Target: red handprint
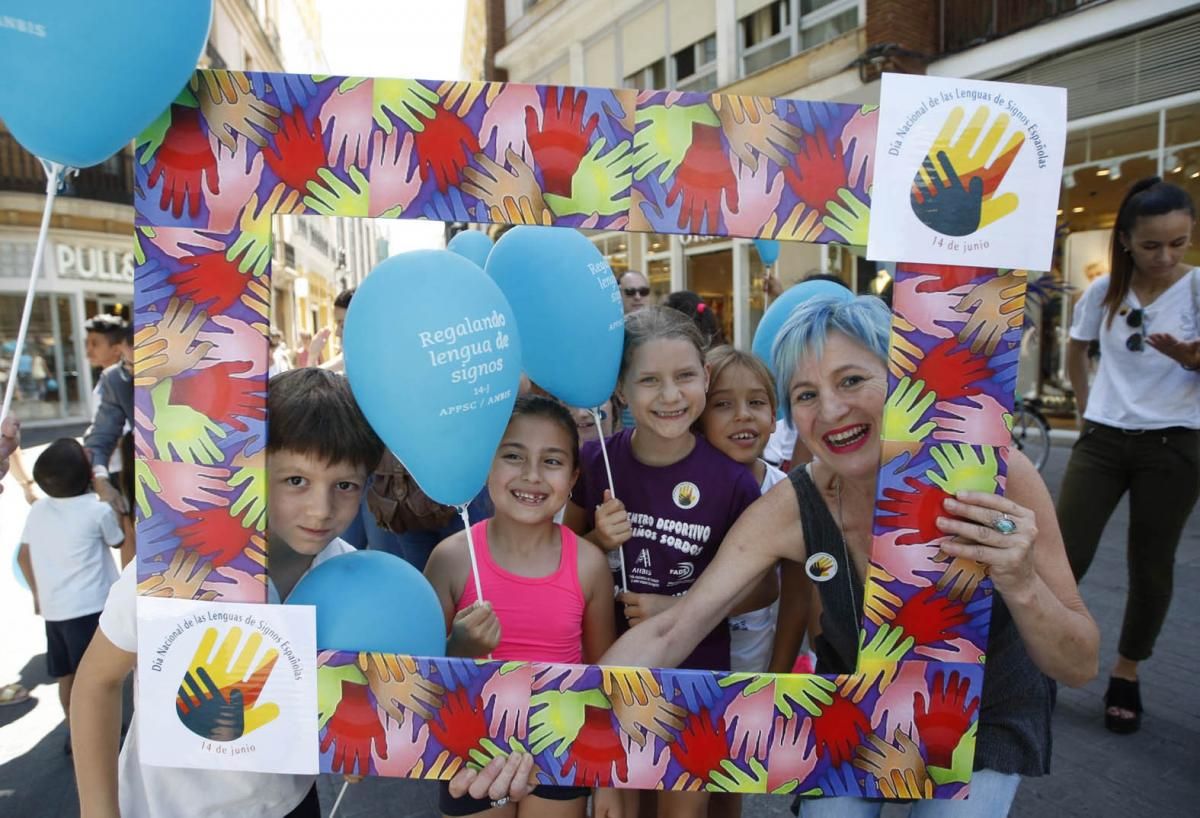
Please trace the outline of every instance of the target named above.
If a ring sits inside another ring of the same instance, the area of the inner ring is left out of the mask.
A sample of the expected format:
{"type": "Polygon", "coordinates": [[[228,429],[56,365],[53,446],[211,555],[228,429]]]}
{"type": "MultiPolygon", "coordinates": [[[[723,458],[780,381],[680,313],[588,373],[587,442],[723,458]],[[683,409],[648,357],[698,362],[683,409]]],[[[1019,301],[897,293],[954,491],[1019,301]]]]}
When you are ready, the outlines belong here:
{"type": "Polygon", "coordinates": [[[204,559],[211,561],[215,567],[227,565],[240,555],[250,545],[252,537],[257,533],[253,527],[244,527],[241,520],[231,515],[227,507],[219,507],[189,513],[184,516],[192,522],[176,531],[181,538],[180,547],[195,551],[204,559]]]}
{"type": "Polygon", "coordinates": [[[977,696],[968,703],[967,698],[970,692],[970,679],[952,671],[943,688],[943,672],[938,670],[934,678],[928,702],[919,690],[914,693],[914,720],[921,739],[926,748],[928,763],[933,766],[950,767],[954,750],[968,728],[980,702],[977,696]]]}
{"type": "Polygon", "coordinates": [[[372,744],[380,758],[387,759],[385,731],[378,714],[368,695],[368,685],[342,680],[341,685],[342,697],[326,726],[326,731],[320,741],[320,752],[326,752],[333,745],[332,771],[350,775],[354,774],[365,775],[369,774],[372,744]]]}
{"type": "Polygon", "coordinates": [[[800,199],[825,216],[828,202],[837,200],[838,191],[848,185],[846,168],[840,140],[835,140],[832,151],[823,128],[817,128],[815,132],[805,134],[802,139],[799,153],[795,155],[794,166],[784,167],[785,180],[800,199]]]}
{"type": "Polygon", "coordinates": [[[527,139],[537,166],[542,172],[544,192],[564,196],[571,196],[571,180],[588,148],[589,140],[599,121],[599,114],[594,114],[585,125],[583,121],[588,92],[567,88],[562,89],[561,102],[559,98],[559,89],[551,87],[548,91],[540,127],[538,123],[538,112],[532,107],[526,107],[525,116],[527,139]]]}
{"type": "Polygon", "coordinates": [[[869,730],[869,721],[867,715],[853,702],[839,694],[833,694],[833,703],[829,705],[817,716],[813,717],[813,727],[814,745],[820,754],[830,758],[832,765],[836,767],[853,758],[857,747],[869,730]]]}
{"type": "Polygon", "coordinates": [[[922,589],[903,604],[893,621],[894,626],[903,628],[906,635],[914,638],[917,645],[928,645],[944,641],[954,635],[954,628],[968,621],[963,604],[949,599],[944,596],[936,596],[938,589],[932,585],[922,589]]]}
{"type": "Polygon", "coordinates": [[[722,203],[722,192],[729,210],[737,211],[739,204],[736,178],[729,160],[722,147],[720,128],[697,123],[693,125],[693,139],[676,174],[674,183],[666,198],[666,204],[671,207],[679,196],[684,196],[677,226],[695,233],[718,232],[722,203]]]}
{"type": "Polygon", "coordinates": [[[608,708],[585,706],[584,723],[576,738],[571,744],[561,770],[564,776],[574,771],[573,785],[588,787],[611,787],[614,769],[618,778],[625,779],[629,773],[625,752],[618,732],[613,725],[612,714],[608,708]]]}
{"type": "Polygon", "coordinates": [[[171,123],[161,146],[155,155],[155,161],[148,178],[148,184],[153,187],[162,176],[163,184],[159,207],[163,210],[171,203],[173,215],[178,219],[182,215],[185,201],[189,202],[188,213],[193,219],[199,215],[202,195],[202,180],[206,177],[208,190],[214,194],[219,192],[216,157],[207,138],[200,128],[199,109],[183,106],[171,105],[171,123]]]}
{"type": "Polygon", "coordinates": [[[986,358],[974,356],[968,348],[954,349],[958,342],[952,338],[941,343],[928,352],[918,363],[917,371],[912,376],[914,380],[925,380],[927,390],[931,390],[942,400],[982,393],[982,388],[974,385],[992,377],[994,372],[987,364],[986,358]]]}
{"type": "Polygon", "coordinates": [[[462,170],[469,165],[471,157],[480,151],[476,134],[456,115],[440,106],[436,106],[433,119],[424,119],[425,129],[414,134],[415,153],[418,158],[421,179],[426,182],[432,172],[439,191],[445,193],[450,186],[456,187],[460,184],[462,170]]]}
{"type": "Polygon", "coordinates": [[[188,268],[170,275],[169,280],[176,288],[175,294],[182,299],[190,299],[213,314],[225,312],[232,304],[236,303],[245,290],[250,277],[238,271],[237,264],[228,260],[225,251],[221,251],[185,257],[179,260],[188,268]]]}
{"type": "Polygon", "coordinates": [[[897,276],[911,274],[918,276],[933,276],[938,279],[934,282],[923,283],[916,288],[920,292],[949,291],[974,281],[986,275],[994,275],[994,268],[909,263],[898,266],[897,276]]]}
{"type": "Polygon", "coordinates": [[[280,121],[281,129],[275,136],[272,150],[264,151],[265,161],[272,171],[292,189],[305,193],[309,182],[318,180],[317,170],[328,166],[322,138],[322,125],[319,117],[315,119],[311,126],[307,123],[303,109],[298,106],[292,114],[282,117],[280,121]]]}
{"type": "Polygon", "coordinates": [[[469,700],[465,687],[459,689],[447,695],[443,705],[436,713],[437,720],[430,723],[432,737],[453,755],[465,760],[469,758],[470,751],[478,747],[483,739],[488,738],[489,734],[484,705],[480,699],[469,700]]]}
{"type": "Polygon", "coordinates": [[[937,527],[937,517],[946,515],[943,503],[951,496],[934,484],[924,482],[914,477],[907,477],[904,482],[912,491],[902,491],[896,488],[886,488],[883,493],[884,497],[878,504],[878,510],[894,516],[878,517],[879,523],[893,529],[911,529],[912,533],[901,535],[896,542],[900,546],[925,544],[935,542],[947,536],[937,527]]]}
{"type": "Polygon", "coordinates": [[[688,774],[708,783],[710,774],[720,768],[721,762],[729,757],[729,750],[724,724],[714,725],[708,708],[702,708],[698,711],[690,714],[683,728],[674,757],[688,774]]]}
{"type": "Polygon", "coordinates": [[[266,383],[258,379],[239,377],[252,368],[253,363],[248,361],[222,363],[196,372],[188,377],[181,377],[173,380],[171,388],[171,403],[189,405],[216,422],[230,425],[240,431],[247,431],[248,427],[242,418],[266,420],[266,383]]]}

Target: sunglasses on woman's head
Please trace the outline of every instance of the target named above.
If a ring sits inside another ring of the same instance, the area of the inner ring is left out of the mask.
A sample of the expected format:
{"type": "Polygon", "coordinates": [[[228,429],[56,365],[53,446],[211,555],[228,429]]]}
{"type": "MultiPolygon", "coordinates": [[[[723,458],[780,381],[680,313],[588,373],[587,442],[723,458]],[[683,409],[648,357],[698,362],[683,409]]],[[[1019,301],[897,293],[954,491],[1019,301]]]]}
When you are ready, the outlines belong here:
{"type": "Polygon", "coordinates": [[[1130,310],[1126,317],[1126,322],[1129,327],[1139,330],[1128,337],[1125,345],[1129,351],[1140,352],[1144,350],[1145,346],[1144,319],[1144,312],[1141,308],[1130,310]]]}
{"type": "Polygon", "coordinates": [[[622,289],[625,296],[630,297],[639,296],[644,297],[648,297],[651,291],[650,287],[627,287],[622,289]]]}

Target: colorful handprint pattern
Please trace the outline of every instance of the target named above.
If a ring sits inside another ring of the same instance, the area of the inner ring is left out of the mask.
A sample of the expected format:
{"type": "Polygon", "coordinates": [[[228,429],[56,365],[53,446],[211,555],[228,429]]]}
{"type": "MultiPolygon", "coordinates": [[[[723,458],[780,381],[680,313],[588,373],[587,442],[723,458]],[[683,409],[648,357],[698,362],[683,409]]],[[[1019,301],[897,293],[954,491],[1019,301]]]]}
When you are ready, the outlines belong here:
{"type": "Polygon", "coordinates": [[[899,798],[947,798],[962,794],[969,778],[983,670],[981,665],[911,661],[876,683],[859,684],[856,677],[787,676],[401,657],[324,650],[319,661],[321,772],[447,779],[467,764],[482,765],[497,755],[518,751],[534,754],[537,782],[550,785],[899,798]],[[385,689],[373,669],[384,661],[401,663],[385,689]]]}
{"type": "MultiPolygon", "coordinates": [[[[137,143],[135,350],[139,593],[188,599],[260,602],[266,598],[265,412],[273,214],[300,214],[517,223],[861,244],[867,241],[876,111],[856,105],[670,92],[201,71],[137,143]]],[[[940,559],[933,519],[945,494],[963,488],[1002,490],[1024,294],[1023,273],[978,268],[899,266],[884,455],[858,673],[843,677],[751,675],[414,658],[325,650],[319,655],[318,720],[323,771],[446,779],[462,766],[522,747],[536,755],[539,781],[552,784],[913,798],[961,796],[970,779],[992,586],[978,563],[940,559]]],[[[996,122],[976,147],[984,123],[976,113],[961,136],[949,121],[927,168],[914,184],[914,200],[944,195],[946,160],[964,187],[989,197],[1020,144],[991,159],[1003,128],[996,122]]],[[[234,698],[206,666],[181,688],[181,713],[217,711],[234,698]]],[[[1002,198],[981,205],[980,220],[1004,216],[1002,198]]]]}

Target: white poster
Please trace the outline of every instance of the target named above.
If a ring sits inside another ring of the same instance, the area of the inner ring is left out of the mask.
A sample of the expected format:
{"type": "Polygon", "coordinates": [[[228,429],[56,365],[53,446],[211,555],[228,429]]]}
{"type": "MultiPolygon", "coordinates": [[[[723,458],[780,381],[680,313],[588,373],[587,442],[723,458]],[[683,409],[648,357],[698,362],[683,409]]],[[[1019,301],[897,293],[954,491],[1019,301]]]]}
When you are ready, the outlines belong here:
{"type": "Polygon", "coordinates": [[[311,606],[236,604],[142,597],[138,598],[138,710],[142,761],[151,765],[301,774],[318,773],[315,611],[311,606]]]}
{"type": "Polygon", "coordinates": [[[883,74],[867,256],[873,260],[1041,270],[1050,270],[1066,135],[1066,89],[928,76],[883,74]]]}

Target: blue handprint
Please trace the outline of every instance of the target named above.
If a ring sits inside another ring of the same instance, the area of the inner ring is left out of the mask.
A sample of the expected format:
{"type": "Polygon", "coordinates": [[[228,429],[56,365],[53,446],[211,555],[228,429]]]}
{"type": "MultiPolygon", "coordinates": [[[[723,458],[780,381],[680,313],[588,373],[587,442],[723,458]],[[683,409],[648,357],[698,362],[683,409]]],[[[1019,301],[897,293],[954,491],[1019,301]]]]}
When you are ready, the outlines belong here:
{"type": "MultiPolygon", "coordinates": [[[[152,561],[164,553],[173,551],[179,546],[180,538],[175,533],[178,524],[170,512],[163,508],[159,508],[148,517],[139,519],[136,530],[139,558],[144,564],[152,561]]],[[[162,566],[154,566],[160,571],[162,566]]],[[[156,503],[152,497],[152,506],[156,503]]]]}
{"type": "MultiPolygon", "coordinates": [[[[275,93],[281,110],[285,113],[291,113],[297,106],[302,108],[317,95],[317,85],[310,76],[297,74],[269,73],[265,75],[269,80],[271,87],[275,93]]],[[[264,75],[254,75],[252,82],[255,96],[265,99],[266,89],[260,78],[264,75]]]]}
{"type": "Polygon", "coordinates": [[[682,696],[688,712],[699,712],[702,707],[713,711],[722,691],[713,674],[705,672],[663,670],[660,677],[667,696],[682,696]]]}
{"type": "MultiPolygon", "coordinates": [[[[831,767],[818,783],[822,795],[826,797],[872,797],[864,789],[861,783],[855,775],[855,769],[851,762],[847,762],[838,767],[831,767]]],[[[879,794],[876,790],[875,797],[879,794]]]]}
{"type": "Polygon", "coordinates": [[[435,191],[421,212],[428,219],[447,221],[474,221],[488,224],[491,220],[483,203],[478,203],[473,214],[460,189],[456,188],[450,188],[445,192],[435,191]]]}
{"type": "Polygon", "coordinates": [[[249,423],[245,431],[231,430],[228,436],[218,443],[219,447],[226,456],[231,457],[239,453],[245,456],[253,456],[263,451],[266,445],[266,438],[261,424],[249,423]]]}
{"type": "Polygon", "coordinates": [[[632,135],[623,122],[625,111],[615,90],[588,87],[587,98],[583,111],[583,121],[587,122],[594,115],[598,115],[598,131],[605,140],[607,145],[618,145],[621,141],[632,140],[632,135]]]}
{"type": "MultiPolygon", "coordinates": [[[[805,101],[794,100],[790,103],[801,128],[807,133],[816,133],[819,129],[823,131],[829,144],[826,146],[832,148],[832,140],[840,139],[841,130],[854,112],[853,107],[827,102],[805,101]]],[[[781,112],[786,117],[788,112],[784,108],[781,112]]],[[[777,102],[777,106],[782,104],[777,102]]]]}
{"type": "Polygon", "coordinates": [[[658,181],[657,168],[639,182],[635,182],[633,186],[642,193],[645,199],[641,204],[642,213],[649,224],[656,232],[678,232],[684,197],[678,196],[673,206],[667,204],[668,191],[664,185],[658,181]]]}
{"type": "MultiPolygon", "coordinates": [[[[977,590],[975,599],[965,607],[964,612],[968,619],[966,627],[972,632],[969,636],[971,642],[978,644],[985,642],[989,632],[993,601],[993,595],[982,593],[982,590],[977,590]]],[[[980,589],[984,588],[981,583],[980,589]]]]}
{"type": "Polygon", "coordinates": [[[438,671],[439,681],[447,690],[452,692],[461,687],[467,687],[481,674],[476,663],[463,661],[449,661],[442,659],[432,658],[434,668],[438,671]]]}
{"type": "Polygon", "coordinates": [[[993,379],[985,385],[985,390],[1003,404],[1008,405],[1016,391],[1021,348],[1020,343],[1021,329],[1007,331],[998,347],[999,351],[988,360],[988,366],[995,373],[993,379]],[[1017,343],[1010,347],[1007,342],[1011,340],[1017,343]]]}
{"type": "Polygon", "coordinates": [[[148,257],[146,262],[135,269],[136,286],[134,308],[135,312],[138,316],[137,325],[141,326],[148,322],[158,321],[161,316],[161,303],[169,299],[174,293],[175,287],[167,281],[174,271],[161,261],[153,257],[148,257]],[[158,314],[142,315],[149,312],[158,314]],[[153,306],[155,310],[149,310],[153,306]]]}

